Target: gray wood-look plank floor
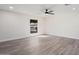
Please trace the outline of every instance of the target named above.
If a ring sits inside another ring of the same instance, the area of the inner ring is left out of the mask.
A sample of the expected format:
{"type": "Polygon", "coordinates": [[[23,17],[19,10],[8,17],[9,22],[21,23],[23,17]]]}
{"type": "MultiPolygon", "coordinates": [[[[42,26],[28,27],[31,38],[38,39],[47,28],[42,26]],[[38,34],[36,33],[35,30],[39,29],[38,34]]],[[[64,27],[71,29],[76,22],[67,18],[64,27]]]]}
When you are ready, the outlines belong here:
{"type": "Polygon", "coordinates": [[[36,37],[32,37],[21,39],[15,40],[3,42],[0,43],[0,55],[79,55],[79,40],[75,39],[60,37],[54,36],[40,37],[42,36],[38,37],[40,36],[34,36],[36,37]]]}

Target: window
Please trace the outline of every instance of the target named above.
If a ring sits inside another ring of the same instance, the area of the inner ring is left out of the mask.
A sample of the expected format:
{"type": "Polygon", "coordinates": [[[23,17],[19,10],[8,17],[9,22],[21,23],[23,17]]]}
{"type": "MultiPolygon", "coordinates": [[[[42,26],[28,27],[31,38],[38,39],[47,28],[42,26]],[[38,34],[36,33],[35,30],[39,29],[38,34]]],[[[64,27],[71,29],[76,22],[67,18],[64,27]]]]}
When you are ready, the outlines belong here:
{"type": "Polygon", "coordinates": [[[38,26],[37,28],[38,23],[38,20],[30,19],[30,33],[37,33],[38,31],[38,26]]]}

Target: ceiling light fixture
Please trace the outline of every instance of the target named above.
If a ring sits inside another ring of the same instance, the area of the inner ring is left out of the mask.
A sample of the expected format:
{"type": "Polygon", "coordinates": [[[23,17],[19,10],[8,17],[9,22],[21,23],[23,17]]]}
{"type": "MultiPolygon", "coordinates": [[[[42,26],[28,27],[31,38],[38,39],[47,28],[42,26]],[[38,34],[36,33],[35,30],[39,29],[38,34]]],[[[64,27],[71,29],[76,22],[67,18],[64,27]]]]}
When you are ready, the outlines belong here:
{"type": "Polygon", "coordinates": [[[76,8],[73,8],[73,10],[76,10],[76,8]]]}
{"type": "Polygon", "coordinates": [[[11,10],[15,7],[10,6],[9,7],[11,10]]]}

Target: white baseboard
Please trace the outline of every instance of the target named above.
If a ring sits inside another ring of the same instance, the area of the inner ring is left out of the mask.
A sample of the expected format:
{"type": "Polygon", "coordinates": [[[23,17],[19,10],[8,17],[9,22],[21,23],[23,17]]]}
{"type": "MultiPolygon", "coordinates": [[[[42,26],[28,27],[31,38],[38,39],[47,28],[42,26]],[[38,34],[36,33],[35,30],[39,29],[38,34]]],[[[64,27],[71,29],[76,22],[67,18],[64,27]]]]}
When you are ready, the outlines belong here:
{"type": "Polygon", "coordinates": [[[79,40],[79,38],[72,36],[68,36],[62,35],[50,34],[46,34],[48,35],[55,36],[62,37],[66,38],[77,39],[79,40]]]}
{"type": "Polygon", "coordinates": [[[3,42],[8,41],[21,39],[31,37],[40,35],[42,34],[35,34],[33,35],[34,34],[26,36],[19,37],[11,38],[0,40],[0,42],[3,42]]]}
{"type": "Polygon", "coordinates": [[[2,42],[14,40],[25,38],[37,36],[42,35],[54,36],[62,37],[74,39],[79,39],[79,38],[67,36],[61,35],[57,35],[53,34],[55,35],[51,34],[37,34],[33,35],[25,36],[14,38],[12,38],[0,40],[0,42],[2,42]]]}
{"type": "Polygon", "coordinates": [[[25,36],[23,37],[11,38],[0,40],[0,42],[11,41],[11,40],[15,40],[23,38],[27,38],[25,36]]]}

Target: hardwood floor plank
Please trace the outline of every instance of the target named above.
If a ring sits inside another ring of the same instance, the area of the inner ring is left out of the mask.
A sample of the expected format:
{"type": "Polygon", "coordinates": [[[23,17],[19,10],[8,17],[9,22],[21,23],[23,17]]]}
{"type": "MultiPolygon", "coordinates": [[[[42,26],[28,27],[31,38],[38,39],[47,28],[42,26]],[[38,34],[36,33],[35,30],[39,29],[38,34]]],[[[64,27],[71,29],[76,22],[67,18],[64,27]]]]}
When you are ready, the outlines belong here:
{"type": "Polygon", "coordinates": [[[28,38],[15,40],[3,42],[0,43],[0,55],[79,55],[79,40],[75,39],[61,37],[55,36],[50,36],[44,37],[40,36],[36,36],[34,37],[30,37],[28,38]]]}

